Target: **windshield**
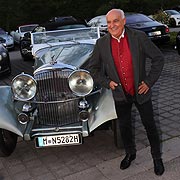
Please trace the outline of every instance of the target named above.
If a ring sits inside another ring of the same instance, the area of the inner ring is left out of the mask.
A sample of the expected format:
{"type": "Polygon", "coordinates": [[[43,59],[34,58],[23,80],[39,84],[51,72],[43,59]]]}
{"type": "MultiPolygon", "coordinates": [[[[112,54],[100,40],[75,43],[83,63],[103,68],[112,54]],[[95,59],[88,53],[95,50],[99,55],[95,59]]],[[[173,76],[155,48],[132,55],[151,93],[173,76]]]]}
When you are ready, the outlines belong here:
{"type": "Polygon", "coordinates": [[[31,37],[32,43],[33,44],[49,44],[62,42],[69,41],[87,40],[95,40],[99,38],[100,36],[99,32],[97,28],[79,28],[75,29],[61,30],[51,31],[39,32],[31,33],[32,39],[31,37]]]}
{"type": "Polygon", "coordinates": [[[25,26],[20,27],[20,31],[23,32],[31,32],[37,25],[36,23],[35,25],[31,25],[25,26]]]}
{"type": "Polygon", "coordinates": [[[82,44],[78,43],[80,44],[65,44],[60,46],[56,46],[54,47],[48,48],[48,51],[43,55],[42,55],[41,59],[43,63],[44,64],[49,63],[52,61],[60,62],[65,64],[74,65],[72,66],[80,67],[89,57],[93,50],[94,46],[93,44],[89,44],[81,43],[82,44]]]}
{"type": "Polygon", "coordinates": [[[180,15],[180,13],[178,11],[174,10],[166,10],[165,12],[170,15],[178,15],[176,14],[180,15]]]}
{"type": "Polygon", "coordinates": [[[126,24],[131,24],[138,23],[147,22],[154,21],[152,19],[142,14],[127,14],[126,17],[126,24]]]}

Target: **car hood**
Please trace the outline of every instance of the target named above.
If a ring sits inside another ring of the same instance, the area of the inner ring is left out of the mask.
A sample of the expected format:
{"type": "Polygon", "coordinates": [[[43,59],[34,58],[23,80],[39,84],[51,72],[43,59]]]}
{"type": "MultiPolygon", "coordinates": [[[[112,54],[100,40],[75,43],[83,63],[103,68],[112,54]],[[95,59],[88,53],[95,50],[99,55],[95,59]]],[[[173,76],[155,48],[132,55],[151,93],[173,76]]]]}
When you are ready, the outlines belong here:
{"type": "Polygon", "coordinates": [[[74,66],[62,63],[53,63],[55,64],[47,63],[49,64],[45,64],[35,70],[34,73],[35,74],[41,71],[47,70],[60,69],[69,69],[74,70],[77,68],[74,66]]]}
{"type": "Polygon", "coordinates": [[[0,34],[0,38],[1,36],[2,38],[7,40],[9,37],[8,35],[4,34],[0,34]]]}
{"type": "Polygon", "coordinates": [[[1,37],[7,41],[7,40],[10,41],[8,40],[13,40],[12,36],[5,34],[0,34],[0,38],[1,37]]]}
{"type": "Polygon", "coordinates": [[[169,16],[172,18],[172,17],[177,18],[179,18],[180,20],[180,15],[177,14],[169,16]]]}
{"type": "Polygon", "coordinates": [[[94,48],[94,45],[92,44],[83,43],[79,44],[71,44],[71,43],[69,44],[50,47],[47,47],[37,51],[35,60],[34,68],[36,69],[43,65],[48,64],[66,64],[75,67],[79,68],[80,67],[88,60],[94,48]]]}

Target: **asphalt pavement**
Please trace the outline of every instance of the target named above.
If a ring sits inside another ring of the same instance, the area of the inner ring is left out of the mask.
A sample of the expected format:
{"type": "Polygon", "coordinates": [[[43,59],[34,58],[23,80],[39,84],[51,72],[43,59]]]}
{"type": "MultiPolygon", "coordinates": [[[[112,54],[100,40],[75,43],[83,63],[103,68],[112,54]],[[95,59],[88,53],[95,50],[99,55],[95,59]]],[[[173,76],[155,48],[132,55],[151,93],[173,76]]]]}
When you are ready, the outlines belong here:
{"type": "MultiPolygon", "coordinates": [[[[165,166],[165,173],[161,176],[155,176],[153,169],[153,162],[150,154],[149,143],[147,139],[145,131],[140,121],[139,115],[136,109],[134,107],[132,112],[134,121],[137,150],[137,158],[127,170],[120,170],[119,165],[124,156],[124,150],[116,148],[113,141],[113,134],[111,130],[99,130],[94,132],[94,136],[89,137],[84,139],[84,144],[77,146],[48,148],[42,149],[36,149],[34,146],[34,142],[25,142],[20,137],[15,152],[10,157],[4,158],[0,158],[0,180],[137,180],[145,179],[148,180],[158,179],[169,180],[178,180],[180,176],[180,57],[175,50],[170,50],[166,49],[162,49],[165,56],[165,63],[163,71],[158,81],[153,88],[153,97],[152,97],[154,108],[155,119],[158,127],[162,142],[163,158],[165,166]]],[[[2,80],[0,84],[3,85],[2,80]]]]}

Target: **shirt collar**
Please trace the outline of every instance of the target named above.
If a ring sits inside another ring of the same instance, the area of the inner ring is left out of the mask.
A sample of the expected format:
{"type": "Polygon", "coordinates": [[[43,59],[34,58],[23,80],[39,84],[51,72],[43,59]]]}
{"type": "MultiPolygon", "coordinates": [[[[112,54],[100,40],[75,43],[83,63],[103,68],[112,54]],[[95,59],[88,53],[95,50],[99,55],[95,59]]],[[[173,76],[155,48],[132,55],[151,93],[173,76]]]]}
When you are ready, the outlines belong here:
{"type": "Polygon", "coordinates": [[[116,37],[112,35],[112,37],[118,41],[119,43],[122,37],[123,38],[124,38],[125,30],[124,28],[123,31],[119,38],[116,38],[116,37]]]}

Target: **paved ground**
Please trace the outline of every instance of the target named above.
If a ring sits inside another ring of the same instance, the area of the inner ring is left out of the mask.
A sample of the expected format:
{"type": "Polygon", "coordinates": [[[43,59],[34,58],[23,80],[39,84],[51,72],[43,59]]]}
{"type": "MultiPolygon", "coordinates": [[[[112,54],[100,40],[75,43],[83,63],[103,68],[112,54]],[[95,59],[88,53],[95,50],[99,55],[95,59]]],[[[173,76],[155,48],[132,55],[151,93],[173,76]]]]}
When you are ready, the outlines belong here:
{"type": "MultiPolygon", "coordinates": [[[[137,111],[133,108],[133,115],[135,122],[136,131],[135,132],[138,152],[137,154],[137,158],[132,164],[129,170],[121,171],[119,168],[120,161],[123,157],[124,151],[117,149],[114,145],[112,132],[108,130],[95,131],[94,136],[86,138],[84,144],[80,146],[64,147],[40,149],[34,149],[34,142],[24,142],[20,138],[15,151],[9,158],[0,158],[0,180],[82,180],[114,180],[123,179],[127,180],[136,179],[151,179],[178,180],[180,173],[180,127],[180,57],[175,50],[166,50],[162,50],[165,56],[165,65],[161,77],[155,85],[153,89],[153,100],[155,117],[163,143],[163,158],[165,162],[166,171],[162,177],[154,176],[152,160],[149,151],[149,145],[137,111]]],[[[0,85],[8,84],[8,77],[3,80],[0,80],[0,85]]],[[[26,65],[33,65],[29,61],[26,65]]],[[[16,74],[16,69],[14,69],[12,73],[16,74]]],[[[17,66],[18,59],[13,67],[17,66]]],[[[19,65],[24,66],[24,62],[19,65]]],[[[26,71],[28,71],[29,67],[26,67],[26,71]]]]}
{"type": "Polygon", "coordinates": [[[64,180],[85,180],[83,179],[90,180],[179,180],[180,174],[180,142],[180,138],[174,138],[172,139],[164,142],[164,162],[166,171],[165,171],[163,175],[159,177],[154,174],[153,163],[152,165],[152,160],[149,154],[150,150],[149,147],[145,148],[141,149],[143,150],[138,151],[136,160],[132,162],[131,166],[127,169],[123,171],[119,169],[119,163],[122,159],[123,157],[122,156],[99,164],[91,168],[85,170],[65,177],[64,180]]]}
{"type": "Polygon", "coordinates": [[[180,27],[176,27],[174,28],[170,27],[169,31],[170,29],[170,32],[179,32],[180,31],[180,27]]]}

